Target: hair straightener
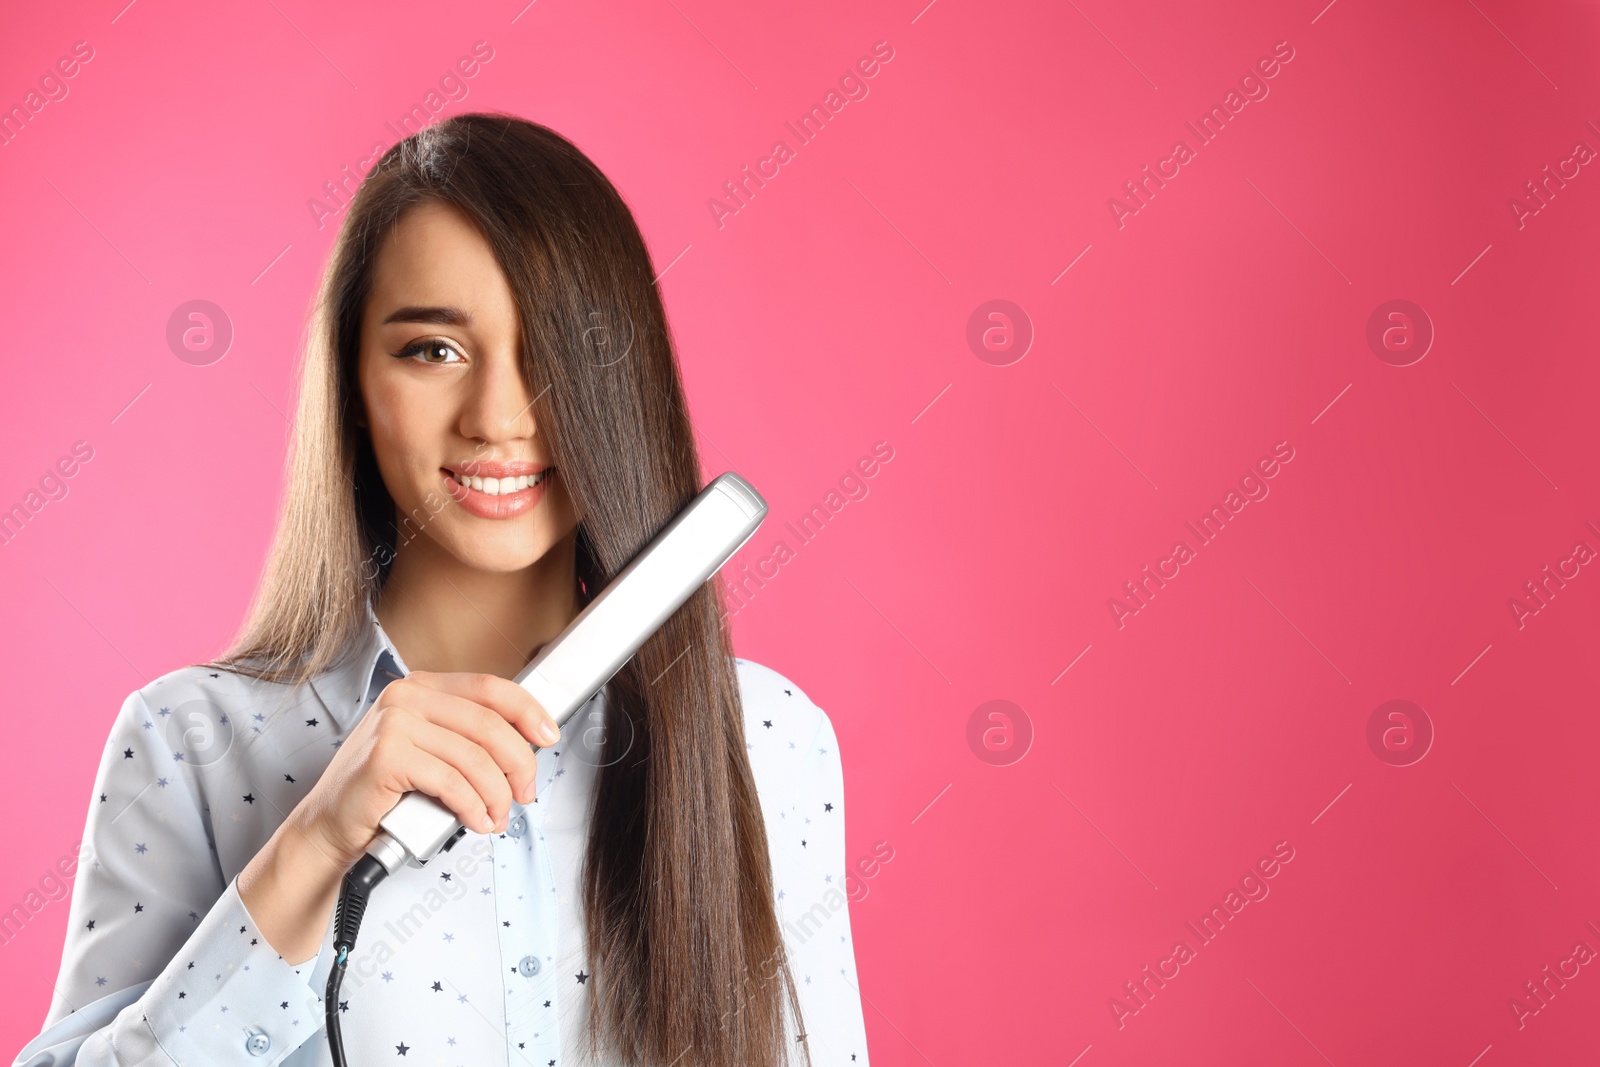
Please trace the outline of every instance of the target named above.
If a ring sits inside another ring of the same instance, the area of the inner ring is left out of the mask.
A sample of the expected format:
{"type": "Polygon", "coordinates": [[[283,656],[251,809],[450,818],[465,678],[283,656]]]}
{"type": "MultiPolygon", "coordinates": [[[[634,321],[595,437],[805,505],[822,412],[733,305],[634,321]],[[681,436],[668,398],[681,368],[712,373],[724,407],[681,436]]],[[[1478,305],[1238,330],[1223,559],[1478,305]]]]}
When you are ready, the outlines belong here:
{"type": "MultiPolygon", "coordinates": [[[[533,696],[560,727],[629,660],[645,641],[752,536],[768,512],[767,504],[750,484],[733,472],[725,472],[699,492],[514,679],[533,696]]],[[[345,876],[335,913],[334,958],[325,993],[326,1027],[334,1064],[344,1066],[337,996],[371,889],[403,865],[422,867],[466,833],[452,811],[434,797],[410,791],[380,821],[381,831],[345,876]]]]}

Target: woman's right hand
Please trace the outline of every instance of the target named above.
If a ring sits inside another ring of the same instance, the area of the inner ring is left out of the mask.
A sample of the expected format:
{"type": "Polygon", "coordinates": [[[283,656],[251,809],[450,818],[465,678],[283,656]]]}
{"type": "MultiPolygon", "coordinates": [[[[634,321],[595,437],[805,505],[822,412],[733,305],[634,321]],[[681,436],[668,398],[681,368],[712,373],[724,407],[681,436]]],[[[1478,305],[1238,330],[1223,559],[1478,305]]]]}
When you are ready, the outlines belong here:
{"type": "Polygon", "coordinates": [[[287,818],[343,870],[356,863],[379,831],[379,821],[407,791],[420,791],[440,800],[466,828],[482,833],[505,829],[512,800],[528,804],[534,799],[537,762],[530,744],[549,747],[559,739],[559,728],[534,698],[515,682],[491,674],[414,672],[389,684],[343,742],[317,783],[287,818]]]}

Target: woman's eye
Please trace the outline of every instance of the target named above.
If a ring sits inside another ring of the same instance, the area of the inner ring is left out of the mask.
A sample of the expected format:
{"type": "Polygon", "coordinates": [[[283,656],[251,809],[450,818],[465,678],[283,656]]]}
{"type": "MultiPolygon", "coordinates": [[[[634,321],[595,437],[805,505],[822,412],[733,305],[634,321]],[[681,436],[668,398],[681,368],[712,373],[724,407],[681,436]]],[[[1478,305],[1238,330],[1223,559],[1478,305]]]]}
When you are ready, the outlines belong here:
{"type": "Polygon", "coordinates": [[[405,359],[419,357],[417,361],[432,364],[442,364],[462,361],[459,353],[451,344],[437,340],[425,340],[412,343],[393,355],[397,358],[405,359]]]}

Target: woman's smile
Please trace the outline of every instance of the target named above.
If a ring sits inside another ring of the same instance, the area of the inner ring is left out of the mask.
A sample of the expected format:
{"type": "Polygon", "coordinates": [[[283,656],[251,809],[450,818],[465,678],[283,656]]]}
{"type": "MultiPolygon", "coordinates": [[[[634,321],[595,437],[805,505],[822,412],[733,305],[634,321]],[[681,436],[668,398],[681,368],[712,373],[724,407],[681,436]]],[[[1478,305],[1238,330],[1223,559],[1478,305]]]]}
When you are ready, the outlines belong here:
{"type": "Polygon", "coordinates": [[[456,468],[440,468],[448,494],[468,512],[479,517],[491,519],[507,519],[526,513],[536,506],[543,495],[545,486],[557,469],[552,466],[541,467],[531,462],[496,464],[473,461],[456,468]]]}

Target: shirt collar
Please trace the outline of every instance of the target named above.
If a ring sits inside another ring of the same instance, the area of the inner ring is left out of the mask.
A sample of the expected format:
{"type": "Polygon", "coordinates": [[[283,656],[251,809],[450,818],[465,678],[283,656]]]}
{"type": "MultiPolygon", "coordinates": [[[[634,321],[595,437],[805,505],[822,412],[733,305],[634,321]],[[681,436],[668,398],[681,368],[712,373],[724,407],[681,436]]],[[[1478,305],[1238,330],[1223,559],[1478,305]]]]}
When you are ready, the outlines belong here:
{"type": "Polygon", "coordinates": [[[388,682],[410,673],[401,656],[379,621],[369,599],[364,605],[365,625],[354,649],[333,668],[311,679],[310,684],[335,721],[346,733],[360,719],[369,703],[388,682]]]}

